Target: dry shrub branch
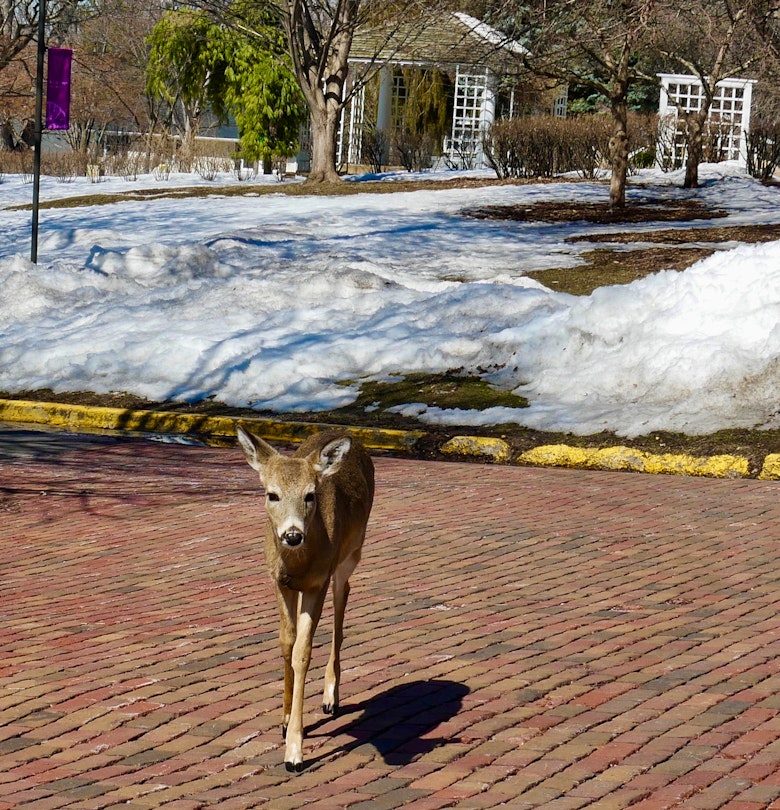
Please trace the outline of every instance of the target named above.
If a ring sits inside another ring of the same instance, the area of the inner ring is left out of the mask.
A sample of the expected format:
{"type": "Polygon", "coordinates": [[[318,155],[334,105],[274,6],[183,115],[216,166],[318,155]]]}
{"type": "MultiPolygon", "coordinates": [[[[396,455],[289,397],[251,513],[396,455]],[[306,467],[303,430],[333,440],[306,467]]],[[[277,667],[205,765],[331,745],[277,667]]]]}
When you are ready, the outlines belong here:
{"type": "MultiPolygon", "coordinates": [[[[553,116],[537,116],[500,120],[494,123],[484,139],[485,154],[499,178],[547,178],[567,172],[575,172],[584,178],[593,178],[598,170],[609,166],[609,145],[612,123],[606,115],[586,115],[572,118],[561,118],[553,116]]],[[[656,127],[652,116],[631,116],[629,131],[629,154],[643,165],[647,165],[648,155],[654,155],[656,127]]]]}

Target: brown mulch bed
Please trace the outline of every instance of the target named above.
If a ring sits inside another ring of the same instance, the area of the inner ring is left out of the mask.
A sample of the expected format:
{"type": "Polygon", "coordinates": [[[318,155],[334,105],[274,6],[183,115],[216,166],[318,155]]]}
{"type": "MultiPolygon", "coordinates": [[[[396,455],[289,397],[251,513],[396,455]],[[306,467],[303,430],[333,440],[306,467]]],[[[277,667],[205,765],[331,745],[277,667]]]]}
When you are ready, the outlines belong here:
{"type": "Polygon", "coordinates": [[[569,202],[546,201],[527,205],[523,204],[483,206],[464,210],[464,215],[480,219],[495,219],[557,223],[582,221],[595,224],[632,224],[652,222],[685,222],[727,216],[727,212],[708,209],[697,200],[674,201],[658,199],[640,203],[629,204],[622,208],[611,208],[607,203],[589,203],[573,204],[569,202]]]}

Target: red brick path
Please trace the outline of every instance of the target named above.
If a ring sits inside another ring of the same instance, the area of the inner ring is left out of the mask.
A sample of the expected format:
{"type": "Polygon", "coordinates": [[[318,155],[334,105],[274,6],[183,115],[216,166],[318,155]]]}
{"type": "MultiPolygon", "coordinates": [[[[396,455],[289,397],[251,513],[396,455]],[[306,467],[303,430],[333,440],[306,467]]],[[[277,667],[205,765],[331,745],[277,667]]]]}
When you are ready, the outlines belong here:
{"type": "Polygon", "coordinates": [[[203,808],[459,808],[726,808],[740,810],[780,807],[780,493],[779,484],[417,462],[377,458],[378,494],[363,562],[355,574],[348,614],[340,717],[328,719],[319,709],[330,612],[320,625],[307,694],[306,771],[289,775],[280,763],[280,661],[276,638],[276,609],[261,561],[262,508],[253,474],[236,451],[138,443],[55,448],[35,458],[0,458],[0,809],[203,808]]]}

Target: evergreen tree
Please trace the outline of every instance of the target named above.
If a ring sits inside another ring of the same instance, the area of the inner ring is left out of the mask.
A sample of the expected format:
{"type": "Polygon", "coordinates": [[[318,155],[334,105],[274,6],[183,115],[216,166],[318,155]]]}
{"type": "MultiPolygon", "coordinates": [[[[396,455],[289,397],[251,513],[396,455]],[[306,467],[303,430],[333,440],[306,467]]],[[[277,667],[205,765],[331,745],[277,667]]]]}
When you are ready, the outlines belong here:
{"type": "MultiPolygon", "coordinates": [[[[204,11],[169,11],[154,28],[149,38],[150,54],[147,78],[147,91],[167,101],[182,135],[184,155],[191,155],[192,141],[198,130],[202,113],[208,107],[224,121],[232,114],[238,124],[242,151],[248,159],[268,159],[274,154],[292,155],[297,148],[298,128],[303,119],[305,106],[295,78],[284,62],[282,34],[264,31],[262,38],[214,22],[204,11]]],[[[254,30],[265,29],[271,24],[259,19],[254,30]]]]}
{"type": "Polygon", "coordinates": [[[239,128],[241,149],[244,157],[250,160],[270,160],[273,155],[293,155],[298,148],[299,128],[306,115],[306,107],[295,78],[276,56],[258,47],[257,43],[247,38],[233,39],[226,54],[224,73],[220,76],[220,93],[214,104],[214,110],[224,118],[228,113],[233,115],[239,128]]]}

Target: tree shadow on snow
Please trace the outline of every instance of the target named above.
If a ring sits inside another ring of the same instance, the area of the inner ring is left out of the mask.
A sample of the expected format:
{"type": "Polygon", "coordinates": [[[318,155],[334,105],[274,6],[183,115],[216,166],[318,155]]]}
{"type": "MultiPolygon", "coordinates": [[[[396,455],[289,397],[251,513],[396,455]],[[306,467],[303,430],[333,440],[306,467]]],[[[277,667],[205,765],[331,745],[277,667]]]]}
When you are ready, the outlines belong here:
{"type": "MultiPolygon", "coordinates": [[[[454,681],[442,680],[420,680],[397,685],[355,705],[343,704],[336,719],[325,718],[309,727],[308,735],[326,725],[338,725],[336,729],[329,729],[323,736],[334,734],[351,736],[354,740],[341,747],[341,751],[350,751],[366,745],[374,748],[388,765],[402,766],[453,740],[449,737],[439,737],[432,733],[438,726],[454,717],[460,711],[464,697],[469,693],[468,687],[454,681]]],[[[305,762],[310,766],[330,756],[332,751],[305,762]]]]}

